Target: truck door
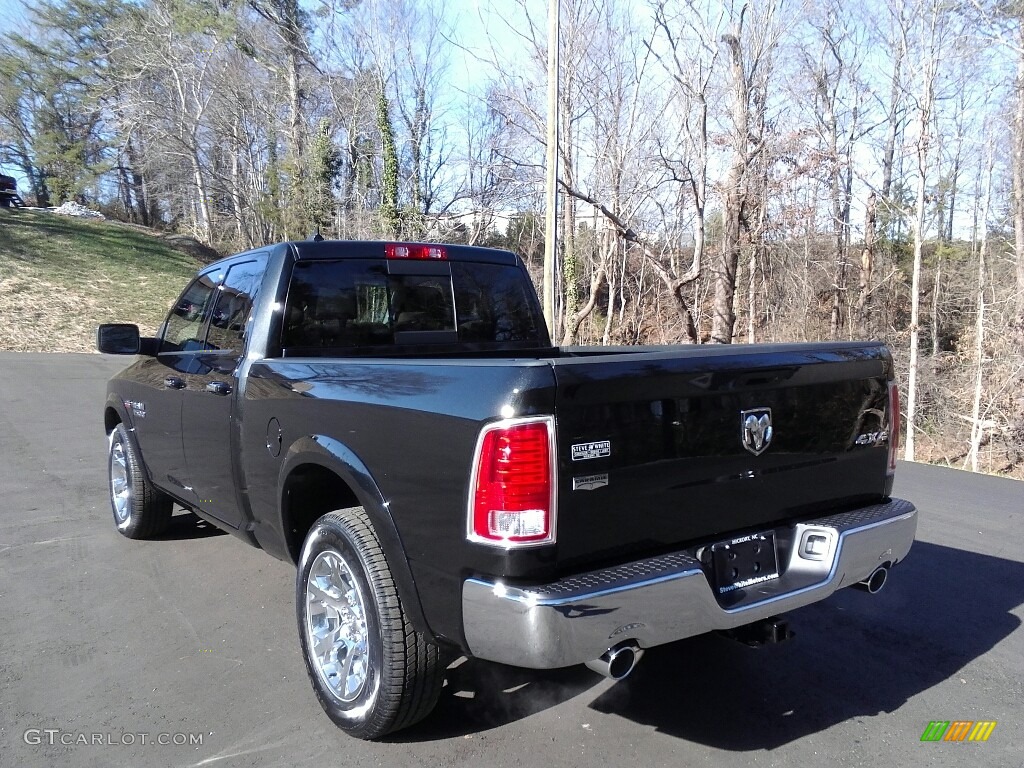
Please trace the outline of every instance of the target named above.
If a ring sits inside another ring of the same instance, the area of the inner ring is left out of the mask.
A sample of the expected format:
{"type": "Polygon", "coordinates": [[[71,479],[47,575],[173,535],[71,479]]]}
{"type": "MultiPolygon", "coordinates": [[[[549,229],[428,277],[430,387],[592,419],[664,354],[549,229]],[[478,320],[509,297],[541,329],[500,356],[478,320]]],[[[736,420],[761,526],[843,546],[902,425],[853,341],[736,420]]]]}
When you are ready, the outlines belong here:
{"type": "Polygon", "coordinates": [[[256,259],[232,263],[216,290],[203,350],[196,354],[194,364],[186,376],[186,386],[183,390],[182,428],[188,480],[194,491],[197,505],[202,511],[235,528],[241,526],[243,515],[238,485],[234,475],[234,457],[241,455],[238,440],[239,415],[245,404],[239,395],[238,369],[244,353],[247,331],[251,324],[253,303],[265,269],[265,260],[256,259]]]}
{"type": "Polygon", "coordinates": [[[135,433],[154,483],[186,501],[191,501],[191,493],[186,480],[187,473],[183,450],[181,423],[183,389],[197,351],[202,347],[205,321],[215,295],[216,274],[207,272],[198,276],[185,290],[174,304],[164,324],[158,355],[143,362],[143,369],[135,378],[131,391],[135,415],[133,422],[135,433]]]}

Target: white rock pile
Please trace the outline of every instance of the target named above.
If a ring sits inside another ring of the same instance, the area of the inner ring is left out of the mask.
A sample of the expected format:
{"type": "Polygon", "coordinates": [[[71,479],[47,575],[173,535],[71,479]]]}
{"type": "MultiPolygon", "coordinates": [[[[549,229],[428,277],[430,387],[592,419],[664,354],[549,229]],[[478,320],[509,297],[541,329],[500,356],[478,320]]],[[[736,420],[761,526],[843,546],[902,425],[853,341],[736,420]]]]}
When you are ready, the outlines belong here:
{"type": "Polygon", "coordinates": [[[52,213],[63,215],[86,218],[105,219],[104,215],[98,211],[94,211],[74,201],[68,201],[60,206],[52,209],[52,213]]]}

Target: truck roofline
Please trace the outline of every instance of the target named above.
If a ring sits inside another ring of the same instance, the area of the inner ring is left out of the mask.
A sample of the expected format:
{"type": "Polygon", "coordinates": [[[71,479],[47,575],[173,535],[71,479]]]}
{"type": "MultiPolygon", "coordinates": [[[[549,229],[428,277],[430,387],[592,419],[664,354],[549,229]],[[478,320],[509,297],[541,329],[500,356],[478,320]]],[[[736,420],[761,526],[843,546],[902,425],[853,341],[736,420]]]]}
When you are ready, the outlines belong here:
{"type": "Polygon", "coordinates": [[[385,245],[392,244],[423,245],[441,245],[447,250],[447,261],[487,263],[510,266],[522,266],[522,261],[515,253],[507,250],[477,246],[436,243],[393,241],[324,240],[320,241],[290,241],[275,243],[226,256],[205,266],[201,271],[207,271],[250,256],[287,253],[296,261],[347,259],[385,259],[385,245]]]}
{"type": "Polygon", "coordinates": [[[309,241],[291,241],[287,244],[297,260],[334,259],[343,258],[385,258],[385,245],[391,244],[414,245],[438,245],[446,249],[448,261],[480,262],[516,266],[521,262],[512,251],[485,247],[453,244],[400,241],[367,241],[331,240],[309,241]]]}

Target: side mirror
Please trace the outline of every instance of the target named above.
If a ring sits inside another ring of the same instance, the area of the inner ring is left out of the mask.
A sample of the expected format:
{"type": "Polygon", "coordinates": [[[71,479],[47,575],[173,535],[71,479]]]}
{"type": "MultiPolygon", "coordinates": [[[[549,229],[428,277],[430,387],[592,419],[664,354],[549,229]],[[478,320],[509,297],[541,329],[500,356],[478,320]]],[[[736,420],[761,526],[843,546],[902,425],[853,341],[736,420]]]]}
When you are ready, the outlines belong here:
{"type": "Polygon", "coordinates": [[[102,324],[97,327],[96,344],[99,352],[108,354],[129,355],[139,354],[141,343],[138,325],[130,324],[102,324]]]}

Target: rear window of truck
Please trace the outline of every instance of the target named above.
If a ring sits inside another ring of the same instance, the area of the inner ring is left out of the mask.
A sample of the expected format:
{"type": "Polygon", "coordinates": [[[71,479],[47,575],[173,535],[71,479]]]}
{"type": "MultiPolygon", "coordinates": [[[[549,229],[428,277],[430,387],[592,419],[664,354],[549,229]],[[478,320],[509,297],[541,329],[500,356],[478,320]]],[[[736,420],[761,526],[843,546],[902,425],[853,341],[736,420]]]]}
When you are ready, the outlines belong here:
{"type": "Polygon", "coordinates": [[[285,309],[281,346],[287,352],[307,353],[325,349],[383,347],[410,344],[459,344],[494,349],[541,345],[536,320],[525,276],[519,268],[513,266],[450,261],[451,274],[391,274],[379,260],[349,259],[326,261],[298,261],[294,266],[285,309]]]}

